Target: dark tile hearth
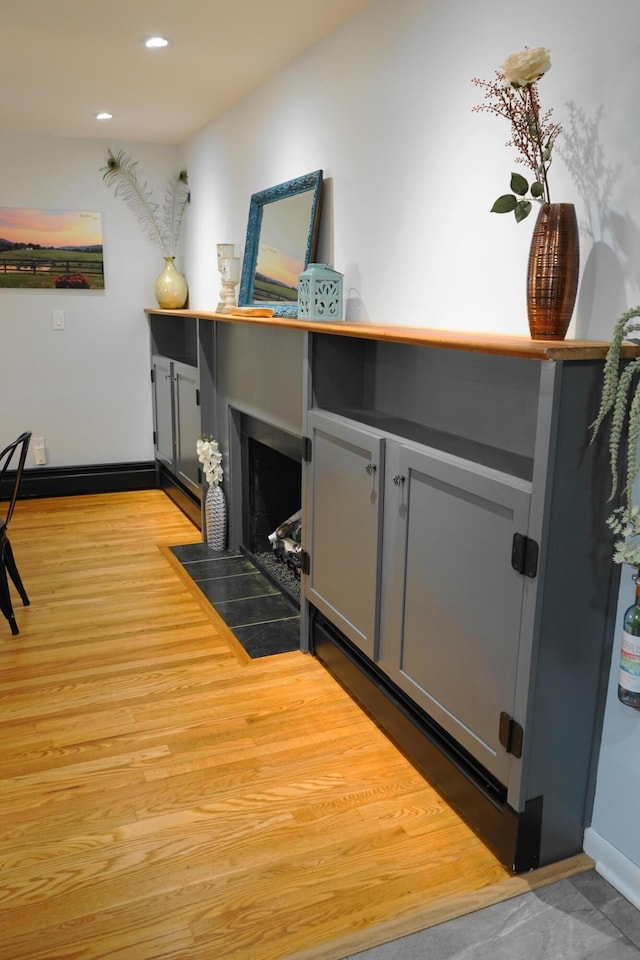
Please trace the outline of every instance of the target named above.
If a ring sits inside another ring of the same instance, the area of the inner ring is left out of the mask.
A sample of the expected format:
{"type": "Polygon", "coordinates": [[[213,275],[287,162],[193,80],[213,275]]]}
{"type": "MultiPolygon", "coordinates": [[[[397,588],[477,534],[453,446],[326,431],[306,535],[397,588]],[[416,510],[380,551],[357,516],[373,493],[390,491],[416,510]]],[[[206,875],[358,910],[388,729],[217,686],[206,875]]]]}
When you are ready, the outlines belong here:
{"type": "Polygon", "coordinates": [[[191,578],[234,634],[250,657],[256,658],[300,649],[300,612],[293,601],[286,596],[248,559],[238,552],[228,551],[218,553],[211,550],[205,542],[172,547],[171,551],[191,578]]]}

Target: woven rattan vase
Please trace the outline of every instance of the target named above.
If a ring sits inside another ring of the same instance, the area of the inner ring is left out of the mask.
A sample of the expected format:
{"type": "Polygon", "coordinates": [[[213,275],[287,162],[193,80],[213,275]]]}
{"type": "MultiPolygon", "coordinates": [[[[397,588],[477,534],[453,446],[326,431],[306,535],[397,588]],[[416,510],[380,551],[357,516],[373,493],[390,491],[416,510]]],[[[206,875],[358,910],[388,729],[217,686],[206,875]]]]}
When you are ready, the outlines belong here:
{"type": "Polygon", "coordinates": [[[572,316],[577,292],[579,268],[579,242],[576,212],[573,204],[543,204],[540,209],[532,238],[527,275],[527,307],[530,332],[532,339],[564,339],[572,316]]]}

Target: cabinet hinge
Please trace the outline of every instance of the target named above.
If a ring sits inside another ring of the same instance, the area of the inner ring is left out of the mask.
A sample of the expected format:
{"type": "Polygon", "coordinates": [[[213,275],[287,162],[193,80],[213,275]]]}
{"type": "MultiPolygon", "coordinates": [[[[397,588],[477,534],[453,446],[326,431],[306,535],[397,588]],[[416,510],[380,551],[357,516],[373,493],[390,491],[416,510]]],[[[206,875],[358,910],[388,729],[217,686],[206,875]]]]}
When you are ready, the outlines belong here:
{"type": "Polygon", "coordinates": [[[152,383],[156,382],[155,381],[155,369],[153,368],[151,368],[150,373],[150,378],[152,383]]]}
{"type": "Polygon", "coordinates": [[[200,407],[200,392],[199,388],[196,388],[196,406],[200,407]]]}
{"type": "Polygon", "coordinates": [[[157,435],[156,431],[153,431],[153,441],[154,447],[157,446],[157,435]]]}
{"type": "Polygon", "coordinates": [[[535,578],[537,574],[539,548],[537,542],[527,536],[519,534],[514,534],[513,538],[511,562],[514,569],[519,573],[530,578],[535,578]]]}
{"type": "Polygon", "coordinates": [[[523,738],[524,734],[523,727],[504,711],[500,713],[499,728],[499,741],[508,753],[519,759],[522,755],[523,738]]]}
{"type": "Polygon", "coordinates": [[[310,574],[310,556],[308,552],[303,549],[300,554],[300,569],[302,574],[309,576],[310,574]]]}
{"type": "Polygon", "coordinates": [[[303,439],[302,458],[304,462],[311,462],[312,458],[312,442],[311,438],[304,436],[303,439]]]}

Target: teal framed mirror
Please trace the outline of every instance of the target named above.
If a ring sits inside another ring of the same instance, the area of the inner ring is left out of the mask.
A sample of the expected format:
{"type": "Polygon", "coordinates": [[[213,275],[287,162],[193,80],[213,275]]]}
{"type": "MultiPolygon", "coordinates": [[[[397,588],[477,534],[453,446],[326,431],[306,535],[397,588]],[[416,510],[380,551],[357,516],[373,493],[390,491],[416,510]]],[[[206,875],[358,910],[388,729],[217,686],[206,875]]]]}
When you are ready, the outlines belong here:
{"type": "Polygon", "coordinates": [[[256,193],[251,196],[241,280],[238,296],[238,306],[272,308],[275,316],[297,317],[298,301],[298,277],[315,255],[321,201],[323,170],[318,170],[256,193]]]}

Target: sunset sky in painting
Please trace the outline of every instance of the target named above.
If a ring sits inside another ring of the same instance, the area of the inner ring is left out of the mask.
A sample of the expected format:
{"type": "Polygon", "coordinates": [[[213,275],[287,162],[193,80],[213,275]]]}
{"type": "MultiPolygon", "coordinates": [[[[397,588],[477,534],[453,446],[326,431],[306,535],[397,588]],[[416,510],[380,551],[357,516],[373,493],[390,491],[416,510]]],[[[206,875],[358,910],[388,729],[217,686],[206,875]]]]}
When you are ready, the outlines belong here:
{"type": "Polygon", "coordinates": [[[96,212],[17,208],[0,208],[0,237],[15,243],[37,244],[44,247],[84,246],[102,244],[101,214],[96,212]]]}

